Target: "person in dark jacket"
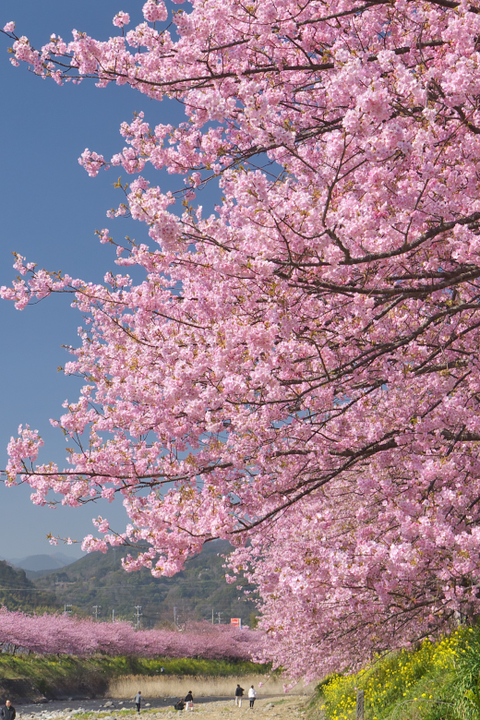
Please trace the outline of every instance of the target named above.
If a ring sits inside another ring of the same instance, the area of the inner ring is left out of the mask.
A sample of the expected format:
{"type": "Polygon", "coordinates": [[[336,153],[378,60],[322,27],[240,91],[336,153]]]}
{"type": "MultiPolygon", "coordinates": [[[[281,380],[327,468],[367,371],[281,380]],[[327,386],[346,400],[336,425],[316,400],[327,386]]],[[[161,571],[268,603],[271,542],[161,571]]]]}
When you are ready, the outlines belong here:
{"type": "Polygon", "coordinates": [[[10,700],[6,700],[5,706],[1,709],[0,713],[0,717],[4,720],[15,720],[16,715],[16,711],[12,704],[10,700]]]}
{"type": "Polygon", "coordinates": [[[193,696],[192,691],[189,691],[186,696],[185,695],[184,701],[186,705],[186,710],[189,711],[187,710],[193,711],[193,696]]]}
{"type": "Polygon", "coordinates": [[[242,705],[242,697],[244,694],[244,690],[238,683],[235,692],[235,705],[239,706],[240,708],[242,705]]]}

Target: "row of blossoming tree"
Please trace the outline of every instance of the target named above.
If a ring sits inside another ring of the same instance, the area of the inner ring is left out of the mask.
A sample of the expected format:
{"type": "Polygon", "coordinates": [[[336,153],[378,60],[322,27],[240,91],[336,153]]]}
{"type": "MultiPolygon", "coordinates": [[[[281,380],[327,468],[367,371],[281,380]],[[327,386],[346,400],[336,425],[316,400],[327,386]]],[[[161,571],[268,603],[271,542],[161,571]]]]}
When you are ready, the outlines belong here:
{"type": "Polygon", "coordinates": [[[97,622],[87,619],[80,619],[64,615],[45,614],[38,616],[17,612],[9,612],[3,607],[0,611],[0,645],[13,651],[18,650],[42,654],[68,654],[76,656],[87,656],[97,653],[112,655],[132,655],[150,658],[157,656],[176,658],[196,657],[210,659],[250,660],[254,654],[260,652],[261,638],[258,632],[223,626],[213,626],[206,623],[192,623],[185,631],[155,630],[135,631],[128,622],[97,622]]]}
{"type": "Polygon", "coordinates": [[[125,563],[128,571],[147,566],[155,575],[172,574],[210,538],[228,538],[237,548],[230,560],[233,574],[243,571],[258,588],[269,657],[292,674],[310,676],[365,660],[370,654],[435,634],[480,611],[480,359],[480,3],[470,0],[196,0],[177,11],[160,0],[147,0],[142,23],[131,30],[125,11],[114,16],[115,36],[101,41],[76,30],[70,43],[55,35],[38,51],[8,23],[3,31],[12,41],[12,60],[60,83],[94,77],[100,88],[112,83],[143,93],[148,100],[176,99],[185,107],[185,123],[150,125],[142,113],[120,127],[126,146],[110,159],[86,149],[80,161],[91,176],[113,165],[135,175],[114,215],[129,215],[147,226],[151,244],[122,244],[104,228],[99,239],[116,247],[119,271],[98,284],[38,269],[33,262],[17,256],[18,279],[1,293],[21,308],[52,293],[67,293],[88,320],[66,371],[85,377],[85,387],[56,424],[81,445],[64,468],[36,460],[42,439],[27,427],[9,445],[8,483],[29,482],[40,505],[52,491],[71,507],[96,497],[122,499],[132,521],[124,533],[112,532],[106,519],[98,519],[99,537],[83,541],[88,551],[128,542],[145,543],[145,552],[125,563]],[[184,176],[183,206],[178,209],[178,196],[149,183],[140,174],[146,165],[184,176]],[[222,197],[214,212],[203,218],[195,193],[208,183],[220,184],[222,197]],[[144,272],[144,281],[134,283],[127,272],[144,272]]]}

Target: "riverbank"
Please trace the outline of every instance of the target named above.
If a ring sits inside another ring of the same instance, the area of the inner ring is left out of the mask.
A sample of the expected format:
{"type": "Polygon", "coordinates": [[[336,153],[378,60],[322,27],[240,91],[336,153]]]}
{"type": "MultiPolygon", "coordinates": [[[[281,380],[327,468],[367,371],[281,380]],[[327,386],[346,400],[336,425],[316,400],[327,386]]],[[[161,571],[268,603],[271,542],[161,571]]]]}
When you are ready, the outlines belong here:
{"type": "MultiPolygon", "coordinates": [[[[274,720],[303,720],[306,715],[306,705],[309,698],[305,695],[291,696],[281,696],[264,697],[260,696],[256,699],[254,709],[250,710],[248,700],[244,700],[241,708],[235,706],[232,698],[211,701],[195,702],[193,713],[203,720],[241,720],[252,715],[256,715],[274,720]]],[[[122,701],[110,701],[112,705],[94,710],[79,706],[71,706],[62,708],[40,707],[33,709],[29,707],[17,707],[17,716],[23,720],[138,720],[138,716],[132,708],[122,708],[122,701]]],[[[141,712],[140,718],[144,720],[169,720],[169,718],[182,718],[186,720],[194,716],[184,711],[180,713],[173,710],[173,699],[165,699],[165,707],[147,708],[141,712]]]]}
{"type": "MultiPolygon", "coordinates": [[[[119,693],[123,697],[130,697],[129,682],[146,684],[160,681],[160,688],[150,691],[151,696],[165,696],[169,694],[165,682],[176,688],[184,680],[188,685],[188,679],[198,678],[201,684],[223,678],[229,687],[244,677],[264,678],[267,667],[248,662],[232,662],[217,660],[158,658],[154,660],[131,657],[94,656],[89,658],[24,655],[19,656],[2,654],[0,658],[0,697],[8,697],[16,704],[38,703],[71,698],[76,700],[108,697],[119,693]],[[127,685],[121,690],[121,681],[126,681],[127,685]]],[[[210,696],[231,694],[227,692],[208,692],[210,696]]],[[[137,686],[131,696],[137,691],[137,686]]]]}

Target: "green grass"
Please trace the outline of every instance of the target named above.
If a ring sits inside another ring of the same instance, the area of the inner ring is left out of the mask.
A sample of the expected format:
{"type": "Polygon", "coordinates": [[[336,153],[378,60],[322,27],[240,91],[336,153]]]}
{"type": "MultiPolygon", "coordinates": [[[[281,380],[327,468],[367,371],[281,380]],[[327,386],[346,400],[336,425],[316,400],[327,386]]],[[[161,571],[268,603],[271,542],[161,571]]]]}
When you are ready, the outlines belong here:
{"type": "Polygon", "coordinates": [[[235,662],[220,660],[197,659],[193,658],[172,659],[168,658],[158,658],[153,660],[149,659],[136,659],[135,662],[139,670],[119,673],[122,674],[141,674],[152,676],[160,673],[163,666],[165,675],[197,675],[213,677],[220,677],[241,676],[258,673],[265,673],[267,670],[266,666],[247,661],[241,661],[235,662]]]}

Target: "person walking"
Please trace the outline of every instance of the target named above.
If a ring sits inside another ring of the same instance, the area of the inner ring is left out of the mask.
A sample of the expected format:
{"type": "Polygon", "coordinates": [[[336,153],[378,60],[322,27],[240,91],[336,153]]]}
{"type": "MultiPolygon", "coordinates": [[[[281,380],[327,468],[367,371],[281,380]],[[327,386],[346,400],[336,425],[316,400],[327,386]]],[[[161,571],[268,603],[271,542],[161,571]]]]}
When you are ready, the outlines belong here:
{"type": "Polygon", "coordinates": [[[193,711],[193,696],[192,691],[188,691],[187,695],[185,696],[184,700],[186,704],[186,708],[184,708],[188,711],[193,711]]]}
{"type": "Polygon", "coordinates": [[[16,711],[10,700],[6,700],[5,704],[2,708],[0,712],[0,717],[4,720],[15,720],[16,715],[16,711]]]}
{"type": "Polygon", "coordinates": [[[137,710],[137,714],[141,713],[140,712],[141,705],[142,701],[142,694],[140,690],[139,690],[137,694],[135,696],[134,700],[137,710]]]}
{"type": "Polygon", "coordinates": [[[242,705],[242,697],[244,694],[244,690],[240,685],[238,683],[235,692],[235,705],[241,707],[242,705]]]}
{"type": "Polygon", "coordinates": [[[249,704],[250,709],[253,709],[256,696],[256,692],[253,685],[249,688],[248,692],[248,696],[250,705],[249,704]]]}

